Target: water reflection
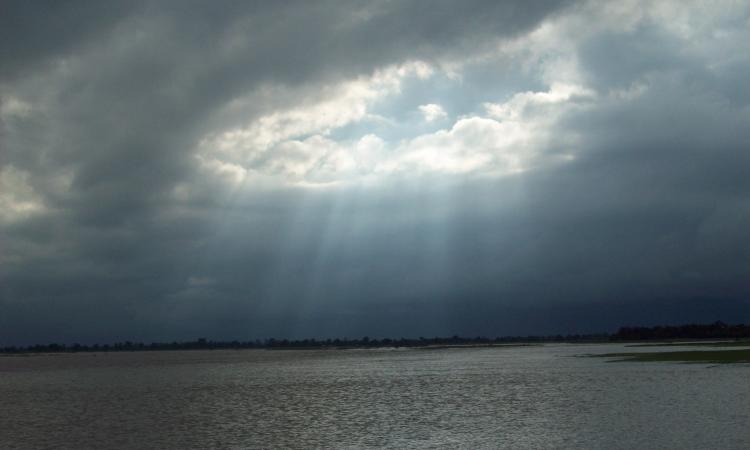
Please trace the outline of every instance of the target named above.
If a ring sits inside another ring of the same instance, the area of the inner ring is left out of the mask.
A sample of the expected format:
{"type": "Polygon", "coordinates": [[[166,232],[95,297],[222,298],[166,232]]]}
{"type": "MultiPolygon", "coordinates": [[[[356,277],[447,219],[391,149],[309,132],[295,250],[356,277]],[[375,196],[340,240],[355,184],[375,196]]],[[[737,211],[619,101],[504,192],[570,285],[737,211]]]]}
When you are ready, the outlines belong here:
{"type": "Polygon", "coordinates": [[[592,346],[555,345],[538,347],[425,350],[270,351],[258,350],[56,355],[0,358],[0,441],[2,447],[93,448],[290,448],[332,447],[449,448],[747,448],[750,444],[747,373],[750,367],[671,364],[608,363],[600,359],[572,357],[582,353],[623,351],[620,345],[592,346]]]}

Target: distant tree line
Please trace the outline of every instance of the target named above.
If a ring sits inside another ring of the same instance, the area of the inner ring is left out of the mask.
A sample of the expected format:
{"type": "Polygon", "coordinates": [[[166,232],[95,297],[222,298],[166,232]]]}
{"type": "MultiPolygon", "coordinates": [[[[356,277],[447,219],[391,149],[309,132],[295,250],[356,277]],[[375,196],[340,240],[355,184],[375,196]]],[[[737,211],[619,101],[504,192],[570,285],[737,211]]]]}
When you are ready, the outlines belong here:
{"type": "Polygon", "coordinates": [[[448,337],[379,339],[366,336],[358,339],[341,338],[331,339],[309,339],[295,340],[270,338],[265,340],[243,341],[214,341],[203,338],[191,341],[165,343],[161,342],[144,343],[127,341],[110,344],[95,344],[89,345],[76,343],[71,345],[56,343],[37,345],[0,347],[0,353],[50,353],[148,351],[217,349],[317,349],[409,347],[472,346],[532,343],[634,341],[690,339],[750,339],[750,327],[743,324],[729,325],[719,321],[711,324],[691,324],[675,326],[637,327],[621,327],[616,333],[552,335],[543,336],[467,337],[454,336],[448,337]]]}
{"type": "Polygon", "coordinates": [[[265,340],[243,341],[214,341],[203,338],[194,341],[163,343],[156,342],[144,343],[127,341],[110,344],[98,344],[88,345],[76,343],[71,345],[55,343],[39,345],[0,347],[0,353],[49,353],[151,351],[175,350],[226,349],[301,349],[411,347],[457,346],[468,345],[475,346],[526,343],[561,342],[586,342],[607,341],[610,335],[606,334],[580,334],[541,336],[511,336],[490,338],[481,336],[475,337],[462,337],[458,336],[446,337],[419,338],[379,339],[366,336],[358,339],[341,338],[331,339],[309,339],[295,340],[270,338],[265,340]]]}
{"type": "Polygon", "coordinates": [[[622,327],[616,333],[612,335],[610,339],[614,341],[653,340],[696,339],[745,339],[750,338],[750,326],[742,324],[734,325],[729,325],[720,321],[710,324],[691,324],[675,326],[633,327],[622,327]]]}

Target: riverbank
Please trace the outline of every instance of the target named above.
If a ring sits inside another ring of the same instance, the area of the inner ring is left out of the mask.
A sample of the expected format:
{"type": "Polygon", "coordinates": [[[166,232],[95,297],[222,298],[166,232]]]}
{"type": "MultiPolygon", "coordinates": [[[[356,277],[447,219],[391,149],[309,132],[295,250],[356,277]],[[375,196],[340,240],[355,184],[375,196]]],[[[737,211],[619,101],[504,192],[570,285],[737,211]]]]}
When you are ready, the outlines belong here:
{"type": "Polygon", "coordinates": [[[750,349],[732,349],[730,350],[695,350],[679,351],[657,352],[634,352],[610,353],[595,355],[587,355],[593,357],[608,358],[615,362],[670,362],[693,363],[716,364],[743,363],[750,363],[750,349]]]}

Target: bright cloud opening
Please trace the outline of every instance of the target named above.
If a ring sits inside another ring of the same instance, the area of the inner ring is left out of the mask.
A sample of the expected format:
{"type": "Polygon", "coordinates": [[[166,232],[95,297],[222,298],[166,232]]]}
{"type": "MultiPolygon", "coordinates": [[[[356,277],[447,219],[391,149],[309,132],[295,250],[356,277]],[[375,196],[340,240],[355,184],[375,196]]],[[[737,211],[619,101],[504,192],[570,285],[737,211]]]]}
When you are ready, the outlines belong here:
{"type": "Polygon", "coordinates": [[[430,104],[420,105],[419,109],[423,116],[425,122],[432,122],[447,118],[447,114],[441,106],[437,104],[432,103],[430,104]]]}

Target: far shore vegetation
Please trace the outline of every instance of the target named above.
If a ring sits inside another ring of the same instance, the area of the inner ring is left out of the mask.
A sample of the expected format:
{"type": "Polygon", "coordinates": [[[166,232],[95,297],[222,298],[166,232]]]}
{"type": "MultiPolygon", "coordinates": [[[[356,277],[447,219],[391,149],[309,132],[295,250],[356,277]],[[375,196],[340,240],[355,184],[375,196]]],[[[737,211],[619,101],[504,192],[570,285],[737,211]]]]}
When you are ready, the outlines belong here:
{"type": "Polygon", "coordinates": [[[742,339],[738,340],[726,340],[716,341],[712,340],[708,342],[691,340],[675,342],[640,343],[627,345],[627,347],[639,348],[648,347],[728,347],[745,347],[750,346],[750,339],[742,339]]]}
{"type": "MultiPolygon", "coordinates": [[[[633,346],[668,345],[679,346],[683,345],[720,346],[750,346],[750,327],[743,324],[729,325],[722,322],[715,322],[710,324],[693,324],[674,326],[636,327],[623,327],[614,333],[553,335],[545,336],[464,337],[456,336],[447,337],[391,338],[371,338],[301,339],[294,340],[273,338],[248,341],[216,341],[202,338],[192,341],[157,342],[147,343],[127,341],[108,344],[53,343],[22,346],[0,346],[0,354],[63,353],[180,350],[249,349],[341,349],[364,348],[418,348],[431,349],[453,347],[468,347],[530,345],[546,343],[588,343],[633,342],[633,346]]],[[[730,362],[750,360],[750,350],[737,350],[733,353],[718,351],[704,351],[702,355],[693,355],[694,351],[683,351],[654,354],[650,353],[624,353],[592,356],[607,356],[630,360],[674,360],[712,358],[722,362],[730,362]]]]}
{"type": "MultiPolygon", "coordinates": [[[[627,353],[612,353],[593,355],[588,355],[594,357],[611,358],[615,362],[673,362],[714,364],[737,363],[750,363],[750,349],[734,349],[732,350],[698,350],[682,351],[627,353]]],[[[745,346],[750,346],[750,342],[745,342],[745,346]]]]}
{"type": "Polygon", "coordinates": [[[551,342],[608,342],[608,334],[592,334],[588,335],[501,337],[492,338],[482,337],[462,337],[458,336],[409,339],[405,338],[393,339],[388,338],[378,339],[367,337],[356,339],[313,339],[293,340],[272,338],[264,340],[244,341],[214,341],[201,338],[194,341],[164,343],[160,342],[146,343],[128,341],[111,344],[96,344],[86,345],[77,343],[69,345],[55,343],[42,345],[0,347],[0,354],[61,353],[95,352],[150,351],[177,350],[264,349],[277,350],[334,349],[389,348],[415,348],[432,349],[462,347],[518,346],[536,345],[551,342]]]}

